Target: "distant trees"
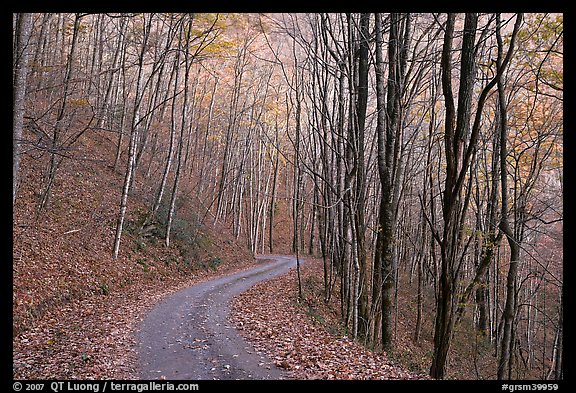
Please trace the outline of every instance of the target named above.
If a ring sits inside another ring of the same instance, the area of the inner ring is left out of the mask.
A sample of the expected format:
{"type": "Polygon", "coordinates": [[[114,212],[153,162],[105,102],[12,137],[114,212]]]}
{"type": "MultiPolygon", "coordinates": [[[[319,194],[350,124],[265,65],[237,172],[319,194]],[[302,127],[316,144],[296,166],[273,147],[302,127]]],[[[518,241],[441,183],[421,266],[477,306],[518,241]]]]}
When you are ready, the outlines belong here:
{"type": "MultiPolygon", "coordinates": [[[[325,302],[338,299],[343,323],[350,335],[376,350],[396,352],[399,313],[414,313],[414,343],[423,344],[425,316],[435,317],[429,375],[445,379],[454,337],[468,331],[477,333],[478,353],[491,351],[497,360],[480,373],[485,378],[562,377],[562,167],[563,21],[561,15],[472,13],[460,14],[381,13],[313,14],[182,14],[174,13],[114,14],[14,14],[13,19],[13,203],[17,202],[22,158],[37,160],[43,169],[35,190],[38,215],[48,210],[61,164],[81,158],[74,148],[89,135],[104,135],[115,151],[105,159],[107,168],[122,177],[111,248],[114,259],[122,253],[121,240],[128,229],[139,235],[154,227],[170,248],[181,231],[179,213],[195,217],[190,237],[206,224],[227,225],[252,253],[276,252],[281,245],[275,238],[280,219],[298,261],[303,253],[318,254],[323,258],[325,302]],[[414,291],[415,310],[400,309],[401,288],[414,291]],[[132,212],[131,196],[147,195],[144,212],[132,212]]],[[[298,274],[300,297],[307,296],[298,274]]]]}

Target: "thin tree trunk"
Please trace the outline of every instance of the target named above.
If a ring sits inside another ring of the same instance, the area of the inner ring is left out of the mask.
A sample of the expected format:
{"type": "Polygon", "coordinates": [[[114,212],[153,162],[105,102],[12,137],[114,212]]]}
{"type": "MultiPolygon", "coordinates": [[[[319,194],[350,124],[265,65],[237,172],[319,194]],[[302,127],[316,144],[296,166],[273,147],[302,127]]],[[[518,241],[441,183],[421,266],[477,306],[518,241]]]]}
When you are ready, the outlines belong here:
{"type": "MultiPolygon", "coordinates": [[[[276,207],[277,187],[277,182],[279,170],[279,152],[277,149],[276,152],[274,166],[274,173],[272,187],[272,194],[269,205],[269,250],[272,255],[273,252],[273,244],[274,242],[273,237],[274,219],[276,207]]],[[[278,138],[279,136],[278,119],[276,115],[275,124],[275,146],[278,146],[278,138]]]]}
{"type": "Polygon", "coordinates": [[[299,84],[296,85],[296,107],[295,118],[296,122],[295,149],[294,178],[294,241],[297,264],[298,296],[299,301],[303,301],[303,299],[300,264],[299,251],[299,237],[298,239],[299,230],[300,202],[299,204],[301,182],[300,161],[300,144],[301,122],[301,105],[299,93],[299,84]]]}
{"type": "Polygon", "coordinates": [[[36,90],[40,90],[45,80],[44,75],[47,53],[46,47],[48,39],[47,36],[46,31],[49,26],[53,14],[49,13],[44,13],[43,16],[41,28],[36,44],[36,47],[34,57],[32,61],[33,73],[34,81],[36,81],[36,90]]]}
{"type": "Polygon", "coordinates": [[[174,91],[172,101],[172,109],[169,146],[168,154],[164,168],[161,181],[157,191],[153,205],[142,226],[143,227],[154,217],[161,205],[161,204],[173,159],[175,138],[176,135],[175,112],[177,100],[177,96],[176,92],[178,88],[179,80],[179,61],[180,57],[178,54],[174,61],[171,76],[170,78],[174,77],[174,91]]]}
{"type": "Polygon", "coordinates": [[[555,380],[563,380],[563,298],[562,289],[560,289],[560,303],[558,313],[558,325],[556,331],[556,336],[554,348],[554,360],[553,367],[550,371],[554,373],[553,374],[555,380]]]}
{"type": "Polygon", "coordinates": [[[446,113],[445,140],[446,162],[447,162],[443,210],[444,225],[441,245],[441,267],[434,336],[434,351],[430,374],[433,378],[443,379],[453,331],[454,321],[453,298],[457,281],[455,274],[457,254],[460,246],[458,234],[460,231],[458,227],[462,202],[461,195],[462,182],[458,181],[467,169],[462,160],[462,156],[471,113],[472,76],[474,69],[474,45],[476,30],[477,14],[466,14],[462,47],[461,73],[458,100],[458,112],[454,106],[454,100],[452,95],[451,56],[455,19],[455,14],[449,14],[445,32],[442,56],[442,85],[445,98],[446,113]]]}
{"type": "MultiPolygon", "coordinates": [[[[503,83],[501,78],[499,78],[497,84],[500,119],[499,127],[500,129],[500,150],[502,207],[501,215],[500,228],[507,238],[510,249],[510,262],[506,284],[506,297],[503,315],[503,331],[501,349],[498,361],[498,368],[497,377],[499,380],[511,378],[512,370],[511,364],[514,335],[513,333],[516,308],[516,290],[517,286],[516,281],[520,260],[520,247],[519,240],[515,237],[510,225],[508,207],[508,198],[507,143],[508,128],[507,115],[507,106],[503,83]]],[[[497,28],[496,32],[498,43],[498,56],[497,60],[498,70],[503,67],[502,62],[503,46],[500,31],[500,17],[498,14],[497,19],[497,28]]],[[[516,31],[523,14],[519,14],[516,21],[515,30],[516,31]]],[[[513,50],[514,41],[511,41],[509,51],[513,50]]]]}
{"type": "Polygon", "coordinates": [[[64,80],[64,85],[62,99],[58,111],[56,121],[54,126],[52,143],[48,170],[45,174],[44,179],[44,188],[40,196],[40,200],[38,210],[42,211],[47,205],[55,178],[57,170],[63,157],[57,157],[56,152],[59,148],[58,144],[60,135],[62,131],[61,126],[67,108],[67,104],[71,82],[73,66],[73,60],[75,55],[78,38],[78,33],[80,26],[81,15],[77,13],[75,15],[72,39],[70,50],[67,59],[64,80]]]}
{"type": "Polygon", "coordinates": [[[356,182],[355,218],[357,249],[359,272],[358,282],[359,288],[358,298],[359,328],[359,335],[367,337],[370,315],[370,269],[368,263],[365,238],[366,230],[365,208],[366,202],[366,189],[365,148],[365,128],[368,97],[369,46],[370,33],[369,28],[370,15],[366,13],[360,14],[358,64],[358,75],[357,100],[355,109],[356,125],[355,135],[356,147],[356,161],[357,165],[356,182]]]}
{"type": "MultiPolygon", "coordinates": [[[[416,324],[414,334],[414,343],[420,346],[420,339],[422,328],[422,314],[423,286],[423,254],[418,258],[417,269],[417,311],[416,324]]],[[[425,240],[422,238],[422,244],[425,244],[425,240]]]]}
{"type": "Polygon", "coordinates": [[[127,209],[128,199],[128,194],[132,183],[135,170],[135,159],[138,136],[138,125],[140,118],[139,114],[141,99],[141,90],[143,78],[143,73],[144,55],[150,32],[152,17],[150,16],[147,26],[145,26],[142,46],[139,55],[138,68],[138,72],[131,125],[129,149],[127,167],[125,175],[119,215],[117,223],[113,252],[113,258],[117,260],[119,253],[121,237],[127,209]]]}
{"type": "MultiPolygon", "coordinates": [[[[175,171],[175,175],[170,203],[166,233],[165,238],[165,243],[166,247],[170,247],[170,237],[175,211],[175,207],[180,179],[181,168],[183,160],[184,132],[186,128],[188,116],[188,85],[190,70],[192,63],[190,59],[189,48],[190,39],[192,27],[193,16],[190,15],[186,29],[186,37],[179,36],[184,40],[185,74],[184,79],[184,94],[181,112],[179,143],[179,148],[176,167],[175,171]]],[[[185,29],[183,25],[181,29],[185,29]]]]}
{"type": "Polygon", "coordinates": [[[384,82],[384,71],[382,51],[383,39],[383,32],[380,14],[376,14],[376,66],[377,116],[378,164],[381,192],[377,246],[375,257],[375,268],[380,270],[381,290],[380,296],[382,321],[381,326],[381,340],[383,350],[388,351],[393,350],[394,317],[394,292],[395,284],[394,261],[394,225],[393,186],[394,148],[396,131],[400,121],[399,111],[401,93],[399,83],[401,76],[398,69],[399,29],[400,14],[392,13],[390,17],[390,29],[388,47],[389,73],[388,78],[388,91],[387,98],[385,98],[384,82]]]}
{"type": "Polygon", "coordinates": [[[106,119],[110,117],[110,113],[112,113],[112,106],[109,102],[111,93],[114,85],[114,76],[117,71],[116,69],[120,52],[124,49],[125,34],[125,30],[127,23],[126,18],[122,17],[120,21],[120,27],[119,36],[116,48],[113,59],[112,66],[110,72],[109,81],[107,84],[106,91],[101,106],[102,108],[99,120],[98,121],[98,128],[102,128],[106,119]]]}

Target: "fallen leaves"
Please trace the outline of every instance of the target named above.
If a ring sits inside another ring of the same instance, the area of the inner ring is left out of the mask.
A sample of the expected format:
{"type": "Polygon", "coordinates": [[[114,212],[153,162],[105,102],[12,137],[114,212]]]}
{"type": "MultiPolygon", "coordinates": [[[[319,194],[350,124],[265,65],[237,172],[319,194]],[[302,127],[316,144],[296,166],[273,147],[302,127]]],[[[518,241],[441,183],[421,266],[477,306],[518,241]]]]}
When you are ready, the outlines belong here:
{"type": "MultiPolygon", "coordinates": [[[[232,306],[231,319],[240,331],[255,347],[258,351],[262,351],[272,358],[275,365],[288,371],[293,379],[351,379],[355,380],[374,379],[427,379],[427,376],[412,373],[392,363],[384,353],[374,353],[367,350],[360,344],[343,335],[338,335],[328,331],[326,325],[311,317],[307,309],[310,305],[305,302],[297,303],[297,291],[295,285],[295,271],[285,275],[257,285],[234,299],[232,306]]],[[[302,269],[304,275],[320,275],[321,266],[308,260],[302,269]]]]}
{"type": "MultiPolygon", "coordinates": [[[[153,306],[164,297],[178,290],[208,278],[203,275],[186,280],[173,278],[169,284],[161,286],[154,282],[143,283],[139,282],[109,296],[98,295],[82,300],[75,300],[62,307],[57,307],[50,311],[42,318],[36,321],[35,325],[13,339],[13,375],[15,379],[139,379],[135,335],[140,321],[153,306]]],[[[233,266],[230,271],[238,270],[240,266],[233,266]]],[[[196,342],[192,345],[203,346],[203,342],[196,342]]],[[[212,276],[223,274],[214,272],[212,276]]]]}

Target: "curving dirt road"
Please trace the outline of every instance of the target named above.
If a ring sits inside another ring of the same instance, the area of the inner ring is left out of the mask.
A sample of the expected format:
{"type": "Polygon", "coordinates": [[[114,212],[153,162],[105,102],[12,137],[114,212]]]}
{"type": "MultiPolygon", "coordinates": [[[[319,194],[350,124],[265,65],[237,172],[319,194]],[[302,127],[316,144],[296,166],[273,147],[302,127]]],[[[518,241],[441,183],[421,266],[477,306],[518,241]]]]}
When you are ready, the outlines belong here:
{"type": "Polygon", "coordinates": [[[258,353],[242,338],[228,321],[230,300],[257,283],[285,273],[296,265],[296,258],[289,256],[259,256],[256,267],[231,275],[194,285],[178,292],[160,302],[147,316],[141,324],[137,337],[142,379],[194,380],[231,379],[286,379],[286,373],[277,367],[264,354],[258,353]]]}

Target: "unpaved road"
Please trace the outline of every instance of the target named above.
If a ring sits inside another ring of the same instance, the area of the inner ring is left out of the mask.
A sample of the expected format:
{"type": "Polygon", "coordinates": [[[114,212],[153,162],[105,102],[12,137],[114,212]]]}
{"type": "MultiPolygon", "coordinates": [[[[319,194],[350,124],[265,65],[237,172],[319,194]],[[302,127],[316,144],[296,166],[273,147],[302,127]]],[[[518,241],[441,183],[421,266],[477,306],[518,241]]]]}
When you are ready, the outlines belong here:
{"type": "Polygon", "coordinates": [[[296,258],[288,256],[260,256],[255,267],[235,274],[197,284],[173,294],[156,305],[141,324],[137,337],[142,379],[194,380],[231,379],[286,379],[286,372],[280,369],[262,353],[257,353],[244,338],[240,336],[228,320],[231,299],[261,281],[265,281],[288,271],[296,265],[296,258]]]}

